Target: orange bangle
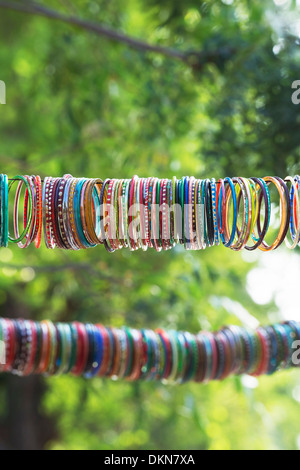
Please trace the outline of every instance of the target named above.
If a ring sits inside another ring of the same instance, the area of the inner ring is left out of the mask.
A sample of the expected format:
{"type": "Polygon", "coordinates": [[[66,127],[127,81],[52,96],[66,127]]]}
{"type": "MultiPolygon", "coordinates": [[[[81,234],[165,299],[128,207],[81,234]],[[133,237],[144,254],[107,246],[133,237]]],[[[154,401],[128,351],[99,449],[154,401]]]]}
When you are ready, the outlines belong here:
{"type": "Polygon", "coordinates": [[[273,250],[279,247],[283,241],[283,237],[287,222],[287,210],[286,205],[285,194],[278,180],[275,177],[267,176],[262,178],[267,184],[273,183],[278,191],[280,198],[281,222],[278,234],[273,244],[269,246],[266,242],[262,241],[261,245],[259,247],[260,250],[265,252],[273,250]]]}

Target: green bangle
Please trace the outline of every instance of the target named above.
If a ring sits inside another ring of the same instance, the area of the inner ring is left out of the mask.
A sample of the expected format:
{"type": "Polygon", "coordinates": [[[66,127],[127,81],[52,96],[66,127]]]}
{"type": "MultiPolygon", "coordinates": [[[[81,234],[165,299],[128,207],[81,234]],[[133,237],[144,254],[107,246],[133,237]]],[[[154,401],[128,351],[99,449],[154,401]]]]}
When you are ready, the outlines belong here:
{"type": "Polygon", "coordinates": [[[8,180],[7,175],[5,175],[1,174],[1,229],[1,237],[0,246],[3,247],[7,247],[8,243],[8,180]]]}
{"type": "Polygon", "coordinates": [[[160,353],[159,358],[159,362],[157,370],[157,374],[156,378],[158,379],[162,379],[166,363],[167,356],[166,353],[164,346],[163,340],[161,336],[157,333],[156,334],[158,344],[158,348],[160,353]]]}
{"type": "Polygon", "coordinates": [[[132,371],[133,360],[133,356],[134,350],[133,341],[130,329],[127,327],[122,328],[124,329],[127,335],[128,340],[128,344],[130,352],[128,355],[128,362],[125,373],[124,372],[124,377],[126,377],[130,375],[132,371]]]}
{"type": "Polygon", "coordinates": [[[167,379],[169,383],[170,382],[174,382],[177,374],[178,368],[178,354],[179,348],[177,347],[176,336],[170,332],[169,337],[171,347],[172,351],[172,367],[169,375],[167,379]]]}
{"type": "Polygon", "coordinates": [[[4,179],[3,174],[0,175],[1,199],[1,233],[0,244],[1,248],[3,245],[4,239],[3,241],[4,235],[5,224],[4,221],[4,179]]]}
{"type": "MultiPolygon", "coordinates": [[[[29,201],[29,213],[27,223],[25,228],[19,237],[14,239],[9,234],[9,230],[8,233],[8,240],[14,243],[18,243],[22,241],[25,237],[28,231],[31,224],[32,216],[32,195],[30,185],[26,178],[25,177],[20,175],[17,175],[9,182],[8,187],[8,193],[9,193],[15,181],[22,181],[25,185],[28,191],[29,201]]],[[[18,209],[18,205],[14,209],[17,213],[18,209]]]]}
{"type": "Polygon", "coordinates": [[[179,383],[184,383],[184,378],[186,374],[187,362],[188,356],[188,352],[185,346],[185,338],[183,333],[179,331],[177,335],[177,339],[179,343],[180,344],[179,349],[181,352],[181,360],[182,360],[181,364],[181,368],[177,381],[179,383]]]}
{"type": "Polygon", "coordinates": [[[141,378],[147,379],[150,372],[151,372],[152,368],[153,356],[152,345],[151,340],[149,336],[147,336],[147,330],[143,329],[141,331],[143,338],[143,343],[146,344],[147,348],[147,362],[143,365],[142,370],[142,374],[141,378]]]}
{"type": "Polygon", "coordinates": [[[70,355],[69,364],[67,372],[71,372],[74,367],[76,363],[77,355],[78,333],[78,332],[76,327],[73,323],[70,325],[71,331],[71,351],[70,355]]]}
{"type": "Polygon", "coordinates": [[[70,336],[70,332],[71,331],[67,332],[67,329],[69,329],[69,324],[57,323],[57,327],[59,334],[61,338],[61,348],[58,356],[56,365],[57,367],[55,374],[58,375],[66,373],[68,369],[70,360],[71,345],[70,336]]]}

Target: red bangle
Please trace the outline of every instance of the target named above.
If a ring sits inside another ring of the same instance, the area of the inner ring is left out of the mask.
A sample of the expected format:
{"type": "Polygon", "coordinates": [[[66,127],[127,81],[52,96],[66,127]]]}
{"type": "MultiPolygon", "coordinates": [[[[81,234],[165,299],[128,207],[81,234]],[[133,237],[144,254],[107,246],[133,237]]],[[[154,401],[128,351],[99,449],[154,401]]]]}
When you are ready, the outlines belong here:
{"type": "Polygon", "coordinates": [[[166,361],[164,373],[163,372],[162,378],[166,379],[169,377],[172,367],[172,348],[171,343],[168,337],[168,336],[164,330],[158,329],[160,330],[156,330],[156,333],[160,335],[165,345],[166,349],[166,361]]]}
{"type": "Polygon", "coordinates": [[[24,376],[32,373],[34,368],[35,361],[37,350],[37,335],[36,324],[32,321],[27,321],[27,325],[30,326],[31,336],[31,347],[30,352],[27,363],[24,369],[23,374],[24,376]]]}
{"type": "Polygon", "coordinates": [[[42,189],[41,180],[40,176],[32,176],[33,181],[35,186],[36,196],[36,227],[34,235],[35,243],[36,248],[40,248],[41,243],[42,231],[42,189]]]}
{"type": "Polygon", "coordinates": [[[159,198],[159,205],[158,209],[159,213],[159,228],[161,236],[161,241],[163,250],[167,250],[166,241],[167,240],[166,233],[165,216],[164,195],[164,187],[165,181],[163,178],[160,183],[159,198]]]}
{"type": "Polygon", "coordinates": [[[88,342],[87,333],[86,331],[79,322],[75,322],[73,323],[77,331],[77,351],[75,364],[71,371],[72,374],[80,376],[83,372],[85,367],[87,357],[88,349],[88,342]]]}
{"type": "Polygon", "coordinates": [[[119,234],[119,242],[121,246],[122,247],[126,247],[125,238],[125,231],[124,229],[125,225],[123,210],[123,191],[124,179],[119,180],[119,185],[117,195],[118,218],[119,234]]]}
{"type": "Polygon", "coordinates": [[[108,225],[107,223],[108,238],[110,246],[116,251],[117,247],[114,242],[113,233],[112,235],[113,222],[114,202],[112,199],[112,190],[116,180],[112,178],[109,182],[107,192],[107,200],[106,200],[108,216],[108,225]]]}
{"type": "Polygon", "coordinates": [[[5,321],[7,330],[7,336],[6,359],[6,363],[3,367],[3,371],[9,371],[11,368],[14,360],[16,349],[16,345],[15,330],[13,322],[10,320],[6,319],[5,321]]]}
{"type": "Polygon", "coordinates": [[[261,343],[262,352],[261,356],[261,360],[258,365],[255,371],[253,371],[251,375],[256,376],[262,375],[263,374],[267,372],[268,368],[269,357],[268,356],[268,342],[266,337],[264,333],[258,329],[256,332],[261,343]]]}
{"type": "Polygon", "coordinates": [[[152,193],[151,214],[151,228],[152,236],[154,247],[157,252],[161,252],[161,248],[158,243],[159,239],[159,223],[157,227],[157,210],[158,210],[156,201],[157,193],[156,195],[157,189],[158,178],[154,178],[152,189],[152,193]]]}
{"type": "Polygon", "coordinates": [[[150,199],[150,184],[152,184],[153,178],[147,178],[146,182],[145,193],[144,203],[145,205],[145,226],[146,240],[148,247],[152,247],[151,234],[151,214],[149,201],[150,199]]]}
{"type": "Polygon", "coordinates": [[[105,375],[107,371],[109,360],[109,339],[107,330],[101,325],[96,325],[96,326],[100,331],[102,336],[103,342],[103,347],[102,362],[97,375],[100,377],[105,376],[105,375]]]}
{"type": "Polygon", "coordinates": [[[119,368],[119,364],[121,355],[121,351],[119,339],[117,332],[117,330],[113,328],[111,328],[111,332],[113,336],[114,340],[113,356],[112,360],[112,364],[109,372],[108,370],[106,376],[111,377],[116,376],[119,368]]]}

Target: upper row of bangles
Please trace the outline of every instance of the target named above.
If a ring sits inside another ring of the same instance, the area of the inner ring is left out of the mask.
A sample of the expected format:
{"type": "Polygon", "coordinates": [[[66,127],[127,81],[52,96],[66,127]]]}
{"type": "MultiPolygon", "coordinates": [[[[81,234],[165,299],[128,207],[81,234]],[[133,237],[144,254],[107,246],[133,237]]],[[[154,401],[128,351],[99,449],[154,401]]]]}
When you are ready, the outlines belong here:
{"type": "Polygon", "coordinates": [[[132,250],[153,248],[157,251],[168,250],[179,244],[188,250],[198,250],[221,244],[236,251],[243,249],[269,251],[276,249],[284,242],[292,250],[300,243],[300,176],[288,176],[284,179],[274,176],[244,178],[238,177],[219,179],[197,179],[193,177],[166,179],[134,177],[130,179],[102,179],[75,178],[68,174],[59,178],[34,176],[18,175],[9,180],[7,175],[0,174],[0,226],[0,245],[6,247],[10,241],[24,249],[33,243],[39,248],[43,237],[47,248],[58,248],[75,250],[103,245],[110,252],[123,248],[132,250]],[[279,201],[279,222],[275,232],[271,222],[271,213],[275,206],[275,199],[279,201]],[[276,195],[271,197],[270,190],[272,185],[276,195]]]}

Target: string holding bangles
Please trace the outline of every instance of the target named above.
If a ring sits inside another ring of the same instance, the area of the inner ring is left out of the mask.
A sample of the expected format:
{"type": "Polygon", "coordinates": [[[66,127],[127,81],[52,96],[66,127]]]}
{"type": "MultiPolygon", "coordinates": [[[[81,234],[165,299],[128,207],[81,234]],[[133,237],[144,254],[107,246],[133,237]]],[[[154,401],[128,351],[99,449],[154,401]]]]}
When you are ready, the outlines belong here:
{"type": "Polygon", "coordinates": [[[157,251],[168,250],[180,244],[187,250],[199,250],[221,244],[235,251],[259,249],[266,252],[276,249],[284,242],[292,250],[300,243],[300,221],[299,176],[282,178],[269,176],[262,178],[227,177],[223,179],[197,179],[193,177],[184,177],[177,179],[139,178],[135,176],[131,179],[102,179],[74,178],[68,174],[60,178],[47,177],[43,180],[38,176],[16,176],[10,180],[4,175],[0,175],[0,221],[1,225],[0,246],[7,246],[8,242],[16,243],[22,249],[34,243],[37,248],[41,245],[43,227],[45,247],[72,250],[86,249],[102,244],[110,252],[125,248],[132,250],[153,248],[157,251]],[[13,234],[9,230],[9,219],[12,212],[13,234]],[[17,184],[13,199],[12,195],[15,181],[17,184]],[[276,208],[279,197],[279,216],[276,208]],[[280,218],[273,223],[274,216],[280,218]],[[24,198],[20,197],[24,189],[24,198]]]}

